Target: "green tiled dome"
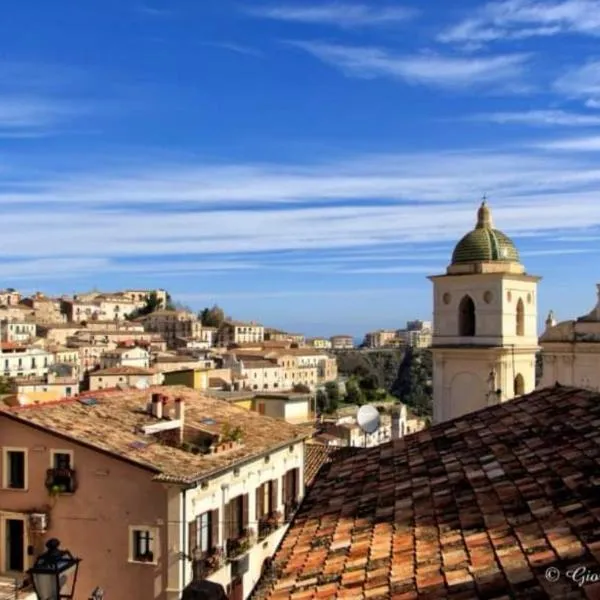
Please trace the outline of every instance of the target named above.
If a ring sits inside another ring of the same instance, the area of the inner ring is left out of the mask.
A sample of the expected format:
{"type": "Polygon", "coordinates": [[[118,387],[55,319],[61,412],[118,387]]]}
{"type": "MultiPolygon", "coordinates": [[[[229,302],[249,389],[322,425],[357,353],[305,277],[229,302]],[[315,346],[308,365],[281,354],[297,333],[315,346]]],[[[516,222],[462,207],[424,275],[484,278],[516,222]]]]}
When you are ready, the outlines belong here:
{"type": "Polygon", "coordinates": [[[475,229],[464,236],[455,247],[452,257],[452,264],[464,263],[498,261],[509,262],[520,262],[518,251],[510,238],[500,231],[493,228],[490,210],[484,201],[478,211],[478,220],[475,229]]]}

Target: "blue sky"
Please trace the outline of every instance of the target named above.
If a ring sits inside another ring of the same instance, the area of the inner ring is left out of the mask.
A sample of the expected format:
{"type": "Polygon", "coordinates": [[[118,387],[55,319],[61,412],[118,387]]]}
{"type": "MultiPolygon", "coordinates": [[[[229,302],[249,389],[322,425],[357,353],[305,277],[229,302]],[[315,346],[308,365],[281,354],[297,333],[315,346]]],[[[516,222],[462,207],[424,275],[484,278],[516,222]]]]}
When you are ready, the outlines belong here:
{"type": "Polygon", "coordinates": [[[128,287],[165,287],[181,302],[196,308],[218,301],[231,315],[309,334],[360,333],[379,327],[401,327],[407,319],[431,317],[431,286],[425,275],[444,272],[455,242],[472,227],[481,195],[488,193],[496,225],[515,239],[529,272],[543,276],[538,299],[541,319],[551,307],[562,320],[585,313],[594,306],[600,244],[600,0],[537,0],[400,2],[172,0],[28,1],[6,5],[0,25],[0,198],[3,227],[0,236],[0,285],[55,293],[128,287]]]}

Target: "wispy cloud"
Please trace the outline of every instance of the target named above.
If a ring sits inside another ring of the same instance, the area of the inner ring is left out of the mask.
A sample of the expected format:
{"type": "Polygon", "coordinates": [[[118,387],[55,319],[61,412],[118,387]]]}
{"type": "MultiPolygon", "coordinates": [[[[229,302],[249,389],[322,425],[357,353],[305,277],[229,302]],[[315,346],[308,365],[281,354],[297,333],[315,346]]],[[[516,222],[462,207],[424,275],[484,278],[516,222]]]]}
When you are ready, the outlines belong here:
{"type": "Polygon", "coordinates": [[[239,54],[257,57],[262,57],[265,55],[260,50],[247,46],[236,43],[230,42],[212,42],[208,41],[206,42],[202,42],[201,45],[220,49],[225,50],[239,54]]]}
{"type": "Polygon", "coordinates": [[[316,4],[291,4],[268,7],[262,7],[258,6],[247,9],[247,13],[251,15],[275,20],[297,22],[311,24],[323,24],[344,27],[356,27],[377,26],[401,22],[413,18],[417,13],[414,9],[399,7],[376,7],[366,4],[339,2],[323,3],[316,4]]]}
{"type": "Polygon", "coordinates": [[[548,141],[536,144],[536,147],[547,150],[574,152],[600,152],[600,136],[589,136],[587,137],[571,138],[548,141]]]}
{"type": "Polygon", "coordinates": [[[445,31],[438,38],[443,42],[466,44],[471,47],[500,40],[511,40],[535,37],[545,37],[568,33],[575,33],[600,36],[600,0],[502,0],[489,3],[461,22],[445,31]]]}
{"type": "Polygon", "coordinates": [[[521,112],[502,112],[476,115],[470,118],[471,120],[486,121],[502,124],[520,124],[536,126],[544,126],[587,127],[600,125],[600,115],[592,114],[573,113],[560,110],[532,110],[521,112]]]}
{"type": "Polygon", "coordinates": [[[354,47],[313,42],[288,42],[306,51],[324,62],[342,70],[348,76],[364,78],[373,78],[384,77],[398,79],[410,84],[419,84],[450,88],[461,88],[487,84],[498,84],[516,81],[522,74],[529,56],[522,54],[518,54],[478,57],[465,57],[445,56],[437,54],[406,55],[397,55],[382,49],[369,47],[354,47]]]}
{"type": "Polygon", "coordinates": [[[561,93],[569,97],[582,99],[587,101],[587,105],[591,108],[600,108],[600,60],[586,62],[586,64],[577,68],[571,68],[563,75],[555,81],[554,88],[557,92],[561,93]]]}

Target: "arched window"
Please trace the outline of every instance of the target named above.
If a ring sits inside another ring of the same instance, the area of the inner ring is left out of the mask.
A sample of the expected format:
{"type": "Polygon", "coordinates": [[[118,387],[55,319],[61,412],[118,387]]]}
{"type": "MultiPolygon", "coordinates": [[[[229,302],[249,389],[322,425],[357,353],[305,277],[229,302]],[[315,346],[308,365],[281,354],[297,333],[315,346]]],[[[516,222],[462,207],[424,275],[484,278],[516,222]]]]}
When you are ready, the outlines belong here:
{"type": "Polygon", "coordinates": [[[516,308],[516,336],[524,336],[525,334],[524,304],[522,299],[519,297],[516,308]]]}
{"type": "Polygon", "coordinates": [[[525,392],[525,384],[523,376],[519,373],[515,378],[514,381],[514,395],[517,396],[523,395],[525,392]]]}
{"type": "Polygon", "coordinates": [[[475,336],[476,326],[476,318],[474,302],[470,296],[466,295],[462,299],[459,306],[459,336],[468,337],[475,336]]]}

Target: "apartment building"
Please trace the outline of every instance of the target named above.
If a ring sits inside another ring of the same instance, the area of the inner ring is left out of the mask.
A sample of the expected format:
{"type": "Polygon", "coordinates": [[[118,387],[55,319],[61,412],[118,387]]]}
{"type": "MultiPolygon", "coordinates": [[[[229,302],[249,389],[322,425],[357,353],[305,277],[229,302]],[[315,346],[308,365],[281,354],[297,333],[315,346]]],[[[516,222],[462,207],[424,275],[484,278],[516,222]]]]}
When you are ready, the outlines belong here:
{"type": "Polygon", "coordinates": [[[47,373],[48,367],[54,364],[54,354],[41,348],[17,344],[9,342],[0,342],[0,375],[7,377],[42,377],[47,373]]]}
{"type": "Polygon", "coordinates": [[[264,328],[261,324],[254,322],[248,322],[229,320],[222,324],[217,333],[216,343],[220,346],[227,347],[234,344],[255,343],[262,343],[264,340],[264,328]]]}
{"type": "Polygon", "coordinates": [[[166,341],[169,346],[174,346],[176,342],[177,338],[212,340],[214,333],[209,333],[203,334],[203,327],[197,316],[189,311],[179,310],[158,310],[142,317],[138,320],[143,324],[146,331],[152,332],[161,335],[166,341]]]}
{"type": "Polygon", "coordinates": [[[330,339],[319,337],[311,338],[306,340],[306,345],[315,349],[326,350],[332,348],[332,343],[330,339]]]}
{"type": "Polygon", "coordinates": [[[427,348],[431,346],[433,334],[433,325],[431,321],[413,320],[415,321],[408,321],[407,324],[406,329],[397,331],[397,336],[407,345],[416,348],[427,348]]]}
{"type": "Polygon", "coordinates": [[[100,361],[102,368],[106,369],[114,367],[135,367],[145,369],[150,368],[150,354],[147,349],[137,346],[123,346],[102,353],[100,361]]]}
{"type": "Polygon", "coordinates": [[[92,391],[122,387],[148,388],[153,385],[161,385],[163,382],[163,375],[155,369],[127,366],[118,366],[109,368],[101,369],[88,373],[88,380],[89,390],[92,391]]]}
{"type": "Polygon", "coordinates": [[[12,380],[12,396],[4,397],[4,402],[10,406],[24,406],[46,402],[54,402],[63,398],[77,395],[80,390],[80,384],[77,377],[69,376],[60,376],[53,372],[49,372],[44,376],[40,377],[18,378],[12,380]]]}
{"type": "Polygon", "coordinates": [[[305,337],[303,334],[293,333],[289,333],[279,330],[272,328],[265,328],[264,333],[264,340],[267,341],[282,342],[286,342],[300,346],[305,344],[305,337]]]}
{"type": "Polygon", "coordinates": [[[256,414],[184,388],[156,388],[146,391],[133,390],[99,391],[56,403],[26,407],[0,407],[1,477],[3,492],[0,496],[0,531],[11,533],[0,546],[0,571],[24,575],[49,538],[57,538],[77,556],[82,556],[77,584],[83,598],[98,585],[111,600],[153,599],[158,600],[179,600],[186,585],[193,579],[207,579],[223,585],[230,598],[246,599],[278,545],[304,494],[304,441],[307,436],[304,428],[256,414]]]}
{"type": "Polygon", "coordinates": [[[21,300],[21,293],[11,287],[6,289],[0,289],[0,306],[5,306],[9,307],[18,305],[21,300]]]}
{"type": "Polygon", "coordinates": [[[274,360],[269,360],[260,355],[230,353],[224,356],[223,367],[231,369],[232,376],[241,381],[241,388],[251,390],[275,390],[290,389],[292,385],[286,386],[284,382],[284,369],[274,360]]]}
{"type": "Polygon", "coordinates": [[[214,362],[213,360],[186,354],[157,354],[152,365],[156,369],[166,373],[166,372],[177,371],[183,369],[210,369],[214,368],[214,362]]]}
{"type": "Polygon", "coordinates": [[[147,298],[152,294],[156,294],[157,298],[160,302],[162,307],[166,309],[168,298],[168,294],[166,290],[162,289],[133,290],[127,289],[118,293],[135,304],[139,308],[145,306],[147,298]]]}
{"type": "Polygon", "coordinates": [[[62,311],[62,300],[58,298],[50,298],[39,292],[31,296],[21,300],[21,304],[31,309],[34,313],[36,322],[41,324],[44,323],[62,323],[66,321],[66,317],[62,311]]]}
{"type": "Polygon", "coordinates": [[[376,331],[369,332],[365,335],[364,344],[366,347],[373,348],[382,348],[394,346],[398,340],[397,331],[392,329],[380,329],[376,331]]]}
{"type": "Polygon", "coordinates": [[[11,342],[25,344],[34,340],[36,336],[36,323],[30,320],[20,319],[7,319],[9,318],[0,320],[0,341],[7,342],[11,342]]]}
{"type": "Polygon", "coordinates": [[[334,350],[344,350],[353,349],[355,345],[353,336],[347,335],[335,335],[330,338],[331,344],[331,348],[334,350]]]}

